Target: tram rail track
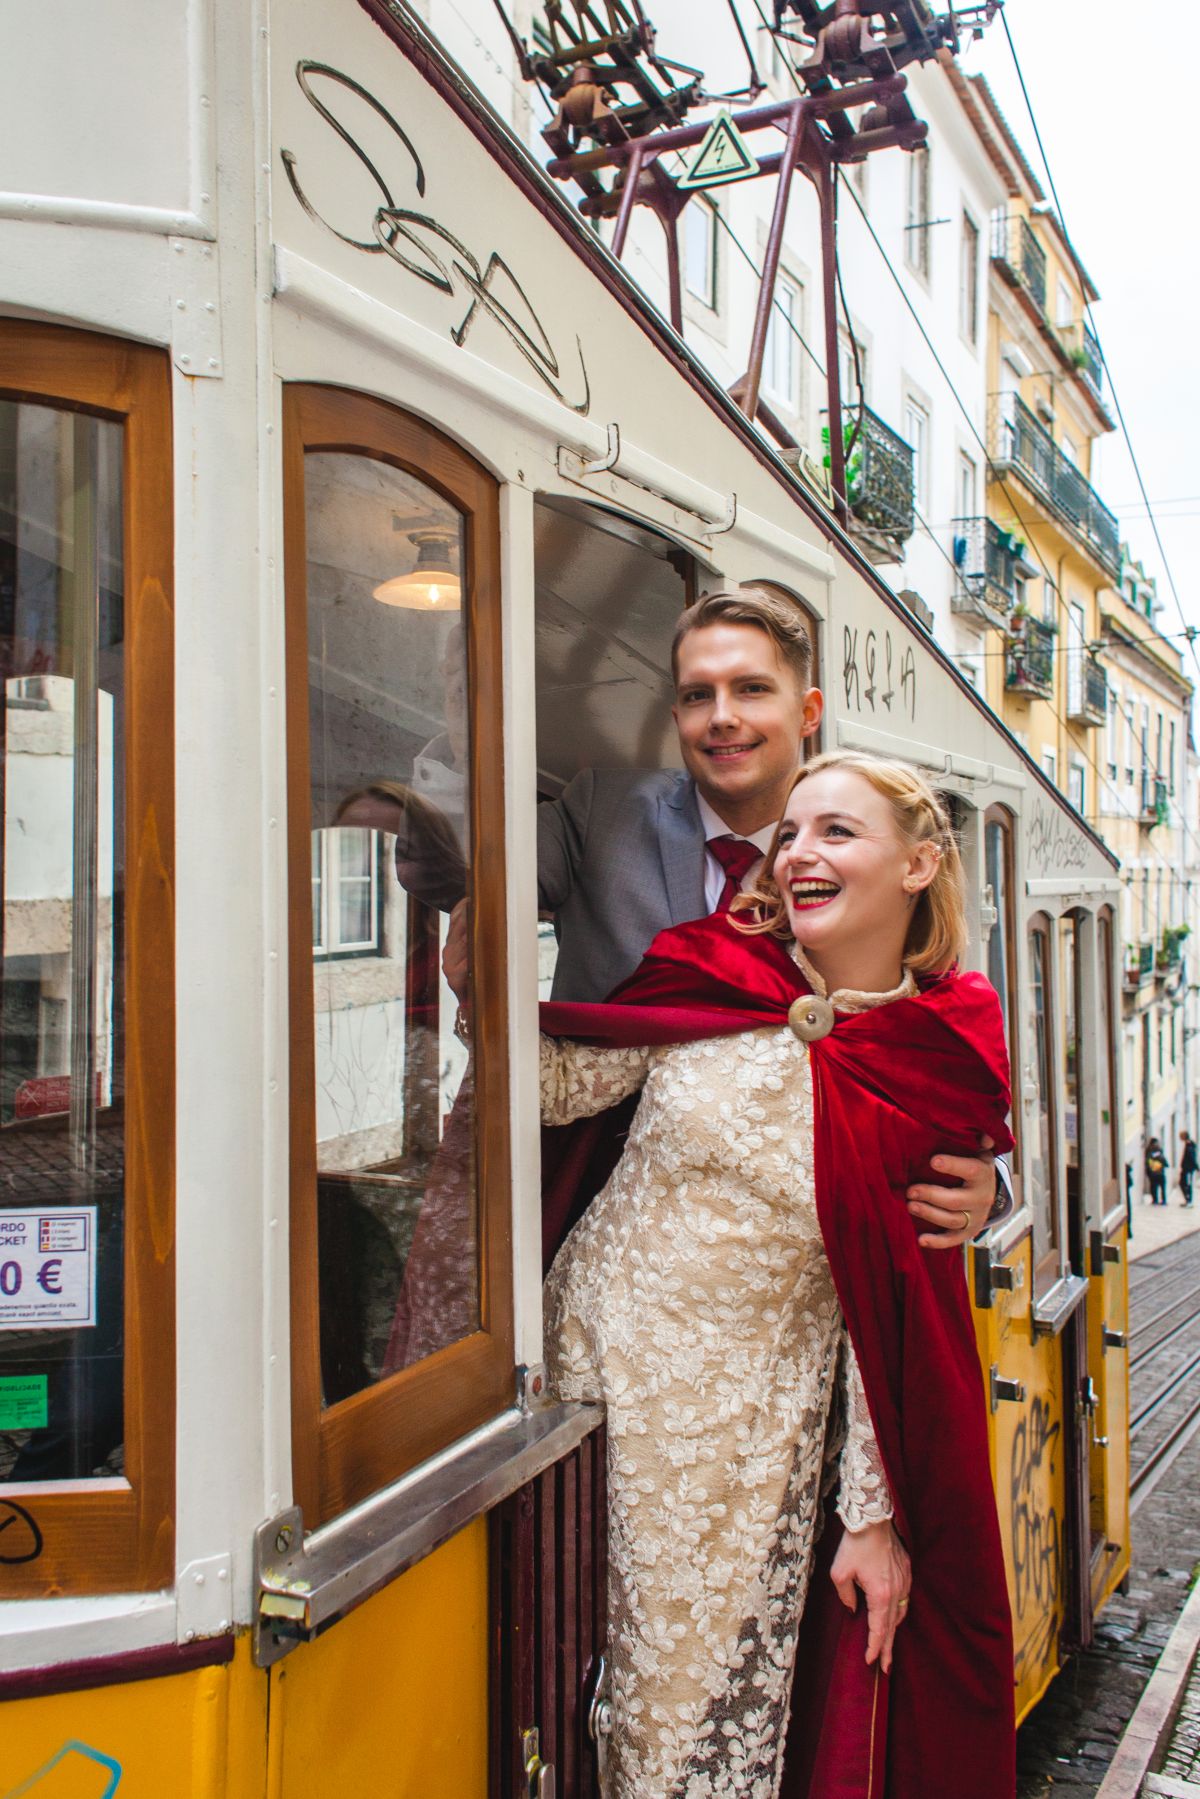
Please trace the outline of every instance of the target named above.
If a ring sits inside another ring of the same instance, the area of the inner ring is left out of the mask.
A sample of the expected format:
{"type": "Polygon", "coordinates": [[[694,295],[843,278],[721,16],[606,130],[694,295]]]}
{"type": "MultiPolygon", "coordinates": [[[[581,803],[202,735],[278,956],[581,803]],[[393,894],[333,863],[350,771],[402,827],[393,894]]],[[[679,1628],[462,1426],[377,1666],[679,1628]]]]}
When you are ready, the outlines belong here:
{"type": "MultiPolygon", "coordinates": [[[[1130,1510],[1133,1515],[1200,1429],[1200,1342],[1186,1357],[1131,1410],[1129,1432],[1131,1451],[1135,1440],[1183,1394],[1188,1402],[1181,1415],[1168,1417],[1166,1433],[1131,1465],[1130,1510]]],[[[1138,1323],[1129,1361],[1130,1373],[1151,1371],[1156,1360],[1200,1323],[1200,1299],[1191,1270],[1167,1270],[1165,1301],[1154,1314],[1138,1323]],[[1173,1319],[1161,1336],[1150,1335],[1159,1325],[1173,1319]]],[[[1149,1276],[1140,1284],[1143,1292],[1150,1283],[1149,1276]]]]}

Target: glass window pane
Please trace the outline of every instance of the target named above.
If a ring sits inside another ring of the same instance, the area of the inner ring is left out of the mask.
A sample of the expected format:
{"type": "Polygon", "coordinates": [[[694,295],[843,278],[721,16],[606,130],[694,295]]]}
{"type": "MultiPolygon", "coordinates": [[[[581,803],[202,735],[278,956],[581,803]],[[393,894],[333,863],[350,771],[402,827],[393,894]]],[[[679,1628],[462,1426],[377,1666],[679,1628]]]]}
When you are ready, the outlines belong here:
{"type": "Polygon", "coordinates": [[[1080,942],[1077,922],[1073,917],[1060,920],[1060,960],[1063,992],[1062,1015],[1062,1039],[1064,1114],[1064,1129],[1067,1169],[1078,1169],[1080,1162],[1079,1127],[1079,1068],[1080,1064],[1079,1017],[1080,942]]]}
{"type": "Polygon", "coordinates": [[[439,967],[450,911],[466,893],[470,858],[468,676],[460,603],[464,537],[462,515],[425,483],[379,460],[349,453],[313,452],[305,457],[312,813],[315,884],[323,870],[324,905],[314,902],[314,998],[321,1359],[324,1404],[336,1403],[480,1328],[473,1102],[464,1078],[467,1054],[452,1031],[456,1004],[439,967]]]}
{"type": "Polygon", "coordinates": [[[1036,1117],[1028,1149],[1028,1166],[1031,1208],[1033,1213],[1035,1259],[1039,1261],[1058,1244],[1058,1235],[1053,1166],[1053,1125],[1049,1029],[1050,997],[1049,938],[1045,930],[1035,928],[1030,934],[1032,1035],[1037,1096],[1036,1117]]]}
{"type": "Polygon", "coordinates": [[[53,407],[0,401],[0,657],[2,952],[0,959],[0,1265],[0,1391],[23,1408],[23,1427],[0,1431],[0,1481],[63,1481],[124,1472],[123,1364],[124,744],[122,426],[53,407]]]}
{"type": "Polygon", "coordinates": [[[1099,926],[1100,1039],[1096,1058],[1100,1115],[1101,1180],[1104,1189],[1117,1180],[1116,1138],[1113,1085],[1115,1046],[1113,1030],[1112,984],[1113,980],[1113,946],[1112,919],[1107,915],[1100,915],[1099,926]]]}

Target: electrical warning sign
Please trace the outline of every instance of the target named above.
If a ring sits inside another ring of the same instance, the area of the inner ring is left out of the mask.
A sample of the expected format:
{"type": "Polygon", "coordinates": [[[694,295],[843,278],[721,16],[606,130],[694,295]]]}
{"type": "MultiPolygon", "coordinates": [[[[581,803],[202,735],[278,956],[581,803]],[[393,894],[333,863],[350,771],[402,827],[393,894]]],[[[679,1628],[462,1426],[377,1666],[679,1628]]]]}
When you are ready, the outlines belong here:
{"type": "Polygon", "coordinates": [[[701,189],[745,179],[758,173],[758,163],[726,109],[718,113],[700,144],[695,157],[686,173],[676,181],[680,190],[701,189]]]}
{"type": "Polygon", "coordinates": [[[73,1209],[29,1210],[0,1210],[0,1330],[94,1325],[96,1321],[96,1206],[73,1209]]]}

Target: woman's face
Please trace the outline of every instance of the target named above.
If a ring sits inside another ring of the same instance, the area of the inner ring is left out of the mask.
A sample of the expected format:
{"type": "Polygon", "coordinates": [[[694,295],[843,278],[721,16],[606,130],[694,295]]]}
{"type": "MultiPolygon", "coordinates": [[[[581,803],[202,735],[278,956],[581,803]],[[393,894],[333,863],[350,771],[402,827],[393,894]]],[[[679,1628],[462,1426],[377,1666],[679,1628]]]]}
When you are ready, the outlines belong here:
{"type": "Polygon", "coordinates": [[[815,955],[858,947],[901,954],[915,894],[931,882],[938,863],[932,844],[911,847],[900,837],[889,801],[855,770],[832,768],[803,779],[793,791],[784,812],[774,873],[796,942],[815,955]]]}

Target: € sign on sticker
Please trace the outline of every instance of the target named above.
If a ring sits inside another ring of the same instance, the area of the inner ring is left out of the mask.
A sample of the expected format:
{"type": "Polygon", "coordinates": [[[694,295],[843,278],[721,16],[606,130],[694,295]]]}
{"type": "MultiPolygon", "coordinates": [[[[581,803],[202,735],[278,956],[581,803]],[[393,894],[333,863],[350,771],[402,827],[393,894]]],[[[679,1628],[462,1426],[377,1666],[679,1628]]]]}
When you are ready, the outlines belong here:
{"type": "Polygon", "coordinates": [[[96,1206],[69,1209],[25,1210],[0,1209],[0,1330],[94,1325],[96,1321],[96,1206]]]}

